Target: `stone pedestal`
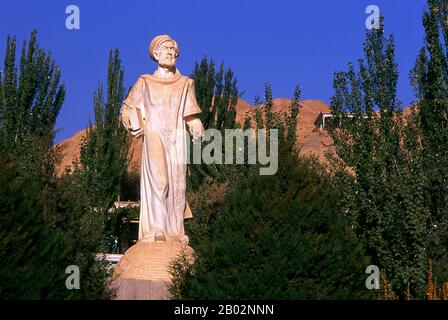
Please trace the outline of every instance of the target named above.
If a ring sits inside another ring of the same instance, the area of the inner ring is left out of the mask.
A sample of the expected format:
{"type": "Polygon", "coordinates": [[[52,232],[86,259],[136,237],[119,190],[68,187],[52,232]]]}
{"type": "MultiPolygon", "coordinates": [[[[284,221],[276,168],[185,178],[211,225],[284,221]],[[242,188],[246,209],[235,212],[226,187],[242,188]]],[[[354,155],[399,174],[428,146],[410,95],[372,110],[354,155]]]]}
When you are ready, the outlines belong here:
{"type": "Polygon", "coordinates": [[[168,270],[171,261],[179,256],[183,250],[191,260],[194,255],[193,249],[178,241],[158,241],[156,242],[139,242],[126,251],[124,255],[120,260],[114,272],[114,286],[117,291],[117,300],[167,300],[171,298],[168,286],[171,281],[171,277],[168,270]]]}

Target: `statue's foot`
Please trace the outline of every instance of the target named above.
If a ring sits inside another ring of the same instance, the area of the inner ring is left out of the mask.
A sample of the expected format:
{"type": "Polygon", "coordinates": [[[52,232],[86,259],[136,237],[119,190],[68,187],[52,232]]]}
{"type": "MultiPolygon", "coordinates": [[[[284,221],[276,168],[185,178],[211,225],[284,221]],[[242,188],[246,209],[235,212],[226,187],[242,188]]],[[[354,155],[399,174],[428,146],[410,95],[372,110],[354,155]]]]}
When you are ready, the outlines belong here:
{"type": "Polygon", "coordinates": [[[164,233],[160,231],[157,231],[154,237],[154,241],[166,241],[166,237],[164,233]]]}

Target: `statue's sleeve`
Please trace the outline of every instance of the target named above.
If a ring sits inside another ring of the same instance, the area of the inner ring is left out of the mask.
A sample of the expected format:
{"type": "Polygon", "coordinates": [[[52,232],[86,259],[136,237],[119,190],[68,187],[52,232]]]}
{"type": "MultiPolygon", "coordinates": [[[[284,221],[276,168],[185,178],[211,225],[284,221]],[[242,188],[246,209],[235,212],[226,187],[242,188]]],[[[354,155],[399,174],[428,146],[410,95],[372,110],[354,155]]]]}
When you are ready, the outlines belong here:
{"type": "MultiPolygon", "coordinates": [[[[139,123],[140,123],[139,127],[144,129],[146,119],[144,101],[144,90],[146,90],[146,86],[145,81],[141,75],[131,89],[128,95],[124,101],[122,106],[120,110],[120,115],[122,115],[126,108],[135,111],[138,118],[139,123]]],[[[132,119],[131,121],[131,127],[132,125],[132,119]]],[[[131,116],[132,118],[132,113],[131,116]]]]}
{"type": "Polygon", "coordinates": [[[139,77],[138,79],[131,89],[127,97],[124,101],[123,103],[127,106],[133,109],[136,108],[142,110],[144,110],[144,104],[143,100],[145,85],[143,77],[139,77]]]}
{"type": "Polygon", "coordinates": [[[183,118],[185,118],[192,115],[198,115],[202,112],[198,104],[196,99],[195,92],[194,80],[190,79],[188,81],[188,89],[187,93],[185,109],[184,108],[183,118]]]}

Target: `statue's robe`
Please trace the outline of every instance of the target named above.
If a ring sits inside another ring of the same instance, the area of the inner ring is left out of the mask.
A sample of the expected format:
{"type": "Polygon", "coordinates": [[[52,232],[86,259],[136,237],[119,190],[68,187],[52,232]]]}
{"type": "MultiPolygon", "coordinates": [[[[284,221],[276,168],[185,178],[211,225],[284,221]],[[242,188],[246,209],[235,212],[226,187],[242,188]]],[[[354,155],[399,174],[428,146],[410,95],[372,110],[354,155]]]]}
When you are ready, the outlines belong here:
{"type": "Polygon", "coordinates": [[[178,240],[182,241],[186,238],[184,230],[184,219],[192,216],[186,199],[187,145],[186,116],[199,115],[201,111],[196,100],[193,80],[181,75],[177,69],[174,77],[170,79],[165,79],[152,75],[141,75],[134,85],[124,103],[131,108],[136,108],[141,113],[144,130],[142,149],[140,192],[140,209],[139,240],[148,240],[152,242],[157,231],[162,231],[168,240],[178,240]]]}

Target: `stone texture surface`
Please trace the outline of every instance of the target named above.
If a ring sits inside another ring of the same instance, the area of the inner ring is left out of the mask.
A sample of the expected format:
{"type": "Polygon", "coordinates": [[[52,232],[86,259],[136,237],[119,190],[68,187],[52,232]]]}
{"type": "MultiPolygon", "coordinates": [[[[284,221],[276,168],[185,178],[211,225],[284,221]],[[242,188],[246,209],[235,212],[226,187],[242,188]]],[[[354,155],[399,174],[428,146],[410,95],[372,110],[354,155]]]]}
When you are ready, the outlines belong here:
{"type": "Polygon", "coordinates": [[[143,144],[141,152],[140,201],[139,240],[145,240],[154,239],[158,233],[163,233],[167,240],[178,240],[188,243],[188,239],[185,234],[183,219],[192,215],[187,204],[186,193],[186,182],[188,153],[186,141],[190,138],[187,131],[197,139],[204,137],[204,129],[200,119],[201,109],[196,101],[194,84],[194,80],[181,74],[176,67],[176,62],[179,55],[179,47],[176,41],[168,35],[159,35],[152,40],[150,46],[150,57],[159,64],[153,74],[144,74],[138,77],[120,108],[119,117],[125,129],[136,138],[143,136],[143,144]]]}
{"type": "Polygon", "coordinates": [[[183,249],[190,261],[194,256],[194,252],[192,248],[177,241],[144,242],[140,241],[126,252],[117,265],[114,272],[114,286],[117,291],[117,300],[166,300],[171,298],[168,288],[171,278],[168,269],[171,261],[180,255],[183,249]]]}

